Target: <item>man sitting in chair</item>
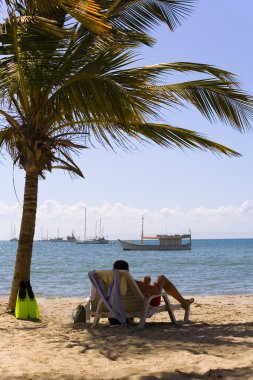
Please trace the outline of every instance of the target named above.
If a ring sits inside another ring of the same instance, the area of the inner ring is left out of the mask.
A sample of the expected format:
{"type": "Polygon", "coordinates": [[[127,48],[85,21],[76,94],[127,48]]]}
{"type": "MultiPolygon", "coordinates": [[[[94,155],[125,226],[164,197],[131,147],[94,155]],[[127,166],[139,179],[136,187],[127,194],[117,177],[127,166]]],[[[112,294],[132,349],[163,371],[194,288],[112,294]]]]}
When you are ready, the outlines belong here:
{"type": "MultiPolygon", "coordinates": [[[[151,301],[151,306],[159,306],[161,301],[160,293],[163,289],[167,294],[171,296],[179,302],[186,311],[188,306],[194,302],[194,299],[192,298],[187,299],[183,297],[174,285],[163,275],[159,275],[153,284],[151,286],[151,280],[150,276],[145,276],[143,280],[139,281],[135,280],[138,286],[142,293],[146,296],[155,295],[159,295],[151,301]]],[[[113,269],[124,270],[129,271],[129,266],[127,262],[123,260],[119,260],[113,263],[113,269]]]]}

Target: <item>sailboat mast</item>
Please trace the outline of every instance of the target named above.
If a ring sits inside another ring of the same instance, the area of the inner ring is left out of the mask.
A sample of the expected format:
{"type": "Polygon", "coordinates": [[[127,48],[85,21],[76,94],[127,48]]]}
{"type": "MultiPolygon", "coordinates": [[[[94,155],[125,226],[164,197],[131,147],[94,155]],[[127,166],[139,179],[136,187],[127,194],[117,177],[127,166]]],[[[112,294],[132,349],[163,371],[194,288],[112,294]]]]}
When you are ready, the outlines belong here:
{"type": "Polygon", "coordinates": [[[144,216],[142,216],[142,223],[141,238],[141,244],[143,244],[144,229],[144,216]]]}
{"type": "Polygon", "coordinates": [[[84,240],[86,240],[86,206],[85,208],[85,221],[84,234],[84,240]]]}

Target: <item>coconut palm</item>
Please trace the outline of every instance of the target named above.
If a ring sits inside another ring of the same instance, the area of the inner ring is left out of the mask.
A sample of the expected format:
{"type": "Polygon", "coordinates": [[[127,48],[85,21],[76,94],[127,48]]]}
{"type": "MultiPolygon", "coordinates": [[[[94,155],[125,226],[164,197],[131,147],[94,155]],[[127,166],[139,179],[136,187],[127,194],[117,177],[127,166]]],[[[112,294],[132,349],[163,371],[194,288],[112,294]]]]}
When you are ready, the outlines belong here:
{"type": "MultiPolygon", "coordinates": [[[[237,157],[237,152],[220,144],[211,141],[194,131],[156,122],[160,115],[161,107],[174,107],[183,106],[185,102],[191,103],[206,117],[212,121],[216,118],[240,130],[248,129],[252,111],[252,99],[239,88],[238,82],[233,74],[209,65],[183,62],[158,64],[144,67],[133,67],[137,59],[131,48],[131,32],[136,36],[133,45],[149,40],[145,37],[145,30],[131,30],[132,19],[137,16],[126,15],[124,7],[121,21],[115,7],[124,1],[98,2],[105,5],[104,12],[110,13],[110,4],[115,13],[111,21],[113,31],[102,36],[96,36],[80,23],[74,24],[71,19],[67,25],[68,14],[65,10],[64,21],[60,22],[58,17],[40,16],[36,12],[30,17],[27,10],[29,1],[19,3],[2,27],[0,53],[2,57],[0,61],[0,96],[1,100],[0,149],[8,152],[15,164],[25,171],[25,184],[23,210],[16,261],[8,309],[14,310],[16,296],[20,280],[30,280],[31,259],[37,207],[38,179],[46,179],[46,173],[56,169],[63,169],[74,175],[84,176],[72,157],[87,147],[86,141],[96,141],[112,148],[116,145],[129,148],[135,141],[142,142],[149,141],[164,147],[174,147],[207,150],[220,154],[237,157]],[[207,75],[206,79],[185,82],[177,84],[166,83],[166,74],[174,72],[196,72],[207,75]],[[118,23],[120,32],[116,31],[118,23]]],[[[144,10],[153,1],[133,2],[133,7],[145,2],[144,10]]],[[[184,1],[173,1],[178,4],[184,1]]],[[[48,4],[41,0],[40,4],[48,4]]]]}

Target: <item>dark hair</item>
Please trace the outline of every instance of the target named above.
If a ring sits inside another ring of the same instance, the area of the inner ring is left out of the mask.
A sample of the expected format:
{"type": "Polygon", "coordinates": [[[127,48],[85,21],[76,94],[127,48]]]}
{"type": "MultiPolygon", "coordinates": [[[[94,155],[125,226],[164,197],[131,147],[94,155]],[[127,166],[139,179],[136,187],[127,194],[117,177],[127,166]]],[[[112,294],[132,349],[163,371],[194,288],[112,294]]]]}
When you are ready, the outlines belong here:
{"type": "Polygon", "coordinates": [[[119,261],[115,261],[113,265],[113,269],[124,270],[129,270],[129,266],[127,262],[123,260],[117,260],[119,261]]]}

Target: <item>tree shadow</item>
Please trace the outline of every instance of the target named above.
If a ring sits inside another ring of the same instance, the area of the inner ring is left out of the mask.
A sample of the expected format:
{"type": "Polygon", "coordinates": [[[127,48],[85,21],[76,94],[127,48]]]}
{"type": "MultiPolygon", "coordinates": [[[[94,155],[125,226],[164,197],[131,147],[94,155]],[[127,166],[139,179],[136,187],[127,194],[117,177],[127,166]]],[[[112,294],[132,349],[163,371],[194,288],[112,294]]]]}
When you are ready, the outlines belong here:
{"type": "MultiPolygon", "coordinates": [[[[186,379],[195,380],[222,379],[233,380],[237,379],[246,380],[251,380],[253,372],[252,368],[246,367],[239,367],[237,368],[229,369],[221,368],[213,370],[211,369],[206,372],[207,373],[201,374],[193,371],[188,373],[181,371],[177,370],[173,372],[169,372],[165,371],[149,374],[151,375],[137,376],[139,377],[134,376],[135,379],[142,380],[188,380],[186,379]]],[[[54,375],[54,380],[80,380],[91,379],[91,377],[86,377],[82,375],[74,375],[70,373],[68,374],[54,375]]],[[[15,380],[20,379],[20,376],[5,376],[1,376],[1,380],[15,380]]],[[[42,379],[48,379],[48,372],[42,373],[37,373],[35,378],[42,379]]],[[[27,374],[22,374],[22,380],[31,380],[31,375],[27,374]]],[[[119,380],[130,380],[131,376],[121,376],[116,378],[119,380]]],[[[114,378],[112,375],[112,379],[114,378]]]]}
{"type": "MultiPolygon", "coordinates": [[[[252,368],[246,367],[237,368],[229,369],[221,368],[213,370],[211,369],[205,373],[201,374],[194,372],[187,373],[178,370],[174,372],[161,372],[157,375],[153,375],[143,376],[139,377],[139,380],[185,380],[189,379],[193,380],[216,379],[227,379],[231,380],[235,379],[239,379],[243,380],[252,379],[253,372],[252,368]]],[[[120,380],[126,380],[130,378],[123,378],[120,380]]]]}
{"type": "Polygon", "coordinates": [[[75,334],[76,339],[70,341],[70,347],[80,346],[82,354],[92,349],[96,350],[105,357],[111,360],[116,360],[128,356],[130,357],[142,354],[143,355],[151,350],[157,352],[162,349],[167,349],[173,351],[187,351],[195,355],[209,353],[212,351],[216,356],[225,357],[227,352],[218,348],[231,347],[237,352],[241,348],[253,349],[253,342],[248,340],[253,337],[253,322],[241,323],[216,324],[208,323],[193,323],[185,325],[172,325],[171,323],[155,322],[148,322],[145,326],[145,330],[138,330],[136,326],[121,326],[112,328],[105,324],[101,325],[96,328],[76,326],[72,327],[77,333],[81,330],[85,330],[85,334],[75,334]]]}

